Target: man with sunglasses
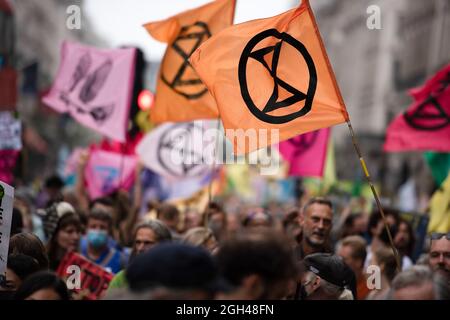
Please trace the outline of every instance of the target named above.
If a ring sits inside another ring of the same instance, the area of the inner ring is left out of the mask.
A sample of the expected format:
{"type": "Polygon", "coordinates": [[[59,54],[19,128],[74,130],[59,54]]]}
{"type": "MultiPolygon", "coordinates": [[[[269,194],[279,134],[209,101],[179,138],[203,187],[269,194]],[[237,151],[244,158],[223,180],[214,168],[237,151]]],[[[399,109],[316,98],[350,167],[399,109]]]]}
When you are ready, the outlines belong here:
{"type": "Polygon", "coordinates": [[[429,265],[433,272],[438,272],[450,279],[450,232],[446,233],[431,233],[431,242],[429,256],[429,265]]]}

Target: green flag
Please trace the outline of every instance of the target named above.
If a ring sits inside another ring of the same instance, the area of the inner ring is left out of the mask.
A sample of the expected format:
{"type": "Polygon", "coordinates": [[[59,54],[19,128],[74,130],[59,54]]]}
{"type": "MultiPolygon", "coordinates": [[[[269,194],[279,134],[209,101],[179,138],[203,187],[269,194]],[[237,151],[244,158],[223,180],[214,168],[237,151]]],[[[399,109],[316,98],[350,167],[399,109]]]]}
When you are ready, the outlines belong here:
{"type": "Polygon", "coordinates": [[[446,178],[449,172],[450,168],[450,153],[425,152],[424,155],[426,161],[431,170],[432,175],[436,183],[440,186],[446,178]]]}

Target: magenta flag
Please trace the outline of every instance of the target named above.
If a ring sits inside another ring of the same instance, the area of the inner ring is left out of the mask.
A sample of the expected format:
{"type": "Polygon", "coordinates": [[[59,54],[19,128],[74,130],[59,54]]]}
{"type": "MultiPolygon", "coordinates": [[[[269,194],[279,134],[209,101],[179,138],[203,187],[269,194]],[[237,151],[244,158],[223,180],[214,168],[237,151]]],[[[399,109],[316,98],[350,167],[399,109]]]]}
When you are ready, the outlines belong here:
{"type": "Polygon", "coordinates": [[[449,82],[448,81],[450,72],[450,64],[449,64],[437,72],[434,76],[426,81],[425,84],[419,87],[408,90],[410,94],[416,101],[420,101],[428,97],[430,93],[449,82]]]}
{"type": "Polygon", "coordinates": [[[67,112],[80,123],[100,133],[105,136],[122,142],[125,141],[126,135],[131,98],[133,87],[136,49],[132,48],[120,49],[100,49],[73,42],[64,41],[61,48],[61,59],[58,72],[52,87],[47,95],[42,98],[44,103],[59,112],[67,112]]]}
{"type": "Polygon", "coordinates": [[[13,172],[16,165],[17,160],[19,156],[19,151],[15,150],[0,150],[0,180],[8,184],[12,184],[14,179],[14,177],[13,172]]]}
{"type": "Polygon", "coordinates": [[[122,188],[127,190],[130,189],[133,184],[135,176],[135,170],[137,163],[137,158],[133,156],[110,152],[98,149],[91,149],[88,162],[85,171],[85,179],[89,196],[93,199],[109,194],[112,192],[122,188]]]}
{"type": "Polygon", "coordinates": [[[403,113],[397,116],[387,129],[387,134],[384,146],[384,150],[389,152],[404,151],[425,151],[450,152],[450,65],[448,65],[426,82],[424,86],[409,91],[415,100],[409,108],[403,113]]]}
{"type": "Polygon", "coordinates": [[[319,177],[323,176],[324,169],[330,132],[330,127],[306,133],[292,138],[279,144],[279,149],[281,154],[286,161],[289,162],[289,176],[319,177]]]}

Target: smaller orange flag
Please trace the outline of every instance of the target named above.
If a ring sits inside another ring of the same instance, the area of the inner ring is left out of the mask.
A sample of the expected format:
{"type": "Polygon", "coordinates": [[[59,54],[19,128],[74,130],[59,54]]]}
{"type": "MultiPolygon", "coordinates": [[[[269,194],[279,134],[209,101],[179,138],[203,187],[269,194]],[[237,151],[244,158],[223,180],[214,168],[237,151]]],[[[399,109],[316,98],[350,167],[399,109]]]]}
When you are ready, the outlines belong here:
{"type": "Polygon", "coordinates": [[[226,135],[233,142],[235,154],[243,154],[285,140],[303,133],[338,124],[346,121],[348,116],[308,1],[304,0],[299,7],[274,17],[256,20],[229,27],[211,38],[192,54],[190,60],[197,73],[215,98],[224,126],[226,135]]]}
{"type": "Polygon", "coordinates": [[[218,111],[214,100],[190,64],[189,57],[201,44],[212,36],[233,23],[235,4],[235,0],[216,0],[200,7],[186,11],[162,21],[148,23],[144,26],[151,36],[157,40],[168,44],[160,69],[157,83],[155,103],[150,112],[152,122],[156,123],[167,122],[181,122],[201,119],[218,118],[218,111]]]}

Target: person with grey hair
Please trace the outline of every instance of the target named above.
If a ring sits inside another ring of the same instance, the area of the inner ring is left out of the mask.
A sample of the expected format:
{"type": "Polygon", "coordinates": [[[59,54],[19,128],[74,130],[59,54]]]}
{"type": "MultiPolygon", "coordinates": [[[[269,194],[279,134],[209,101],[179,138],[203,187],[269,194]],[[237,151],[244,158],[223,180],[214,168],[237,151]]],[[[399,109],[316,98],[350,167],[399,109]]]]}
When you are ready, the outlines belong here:
{"type": "Polygon", "coordinates": [[[301,265],[302,269],[301,284],[297,293],[297,299],[304,300],[355,300],[357,296],[356,291],[356,280],[355,275],[351,268],[345,264],[341,258],[335,255],[323,253],[317,253],[306,256],[301,265]]]}
{"type": "Polygon", "coordinates": [[[450,284],[446,278],[441,274],[432,272],[430,268],[426,266],[414,266],[409,269],[398,274],[394,279],[391,285],[390,291],[388,295],[388,300],[450,300],[450,284]]]}
{"type": "Polygon", "coordinates": [[[447,277],[448,281],[450,281],[450,232],[446,233],[432,233],[430,236],[429,264],[429,265],[433,272],[439,272],[442,276],[447,277]]]}
{"type": "Polygon", "coordinates": [[[328,253],[332,252],[330,244],[330,233],[332,228],[333,210],[333,206],[331,201],[325,198],[317,197],[309,200],[305,205],[299,217],[299,222],[301,229],[302,238],[300,243],[295,249],[295,253],[297,260],[301,260],[307,255],[321,252],[328,253]]]}
{"type": "MultiPolygon", "coordinates": [[[[137,225],[135,228],[133,240],[133,246],[129,262],[130,263],[139,255],[146,252],[159,243],[172,241],[172,236],[169,229],[162,221],[155,219],[149,219],[137,225]]],[[[128,285],[126,279],[124,270],[120,270],[111,281],[108,288],[108,293],[114,289],[126,288],[128,285]]]]}

